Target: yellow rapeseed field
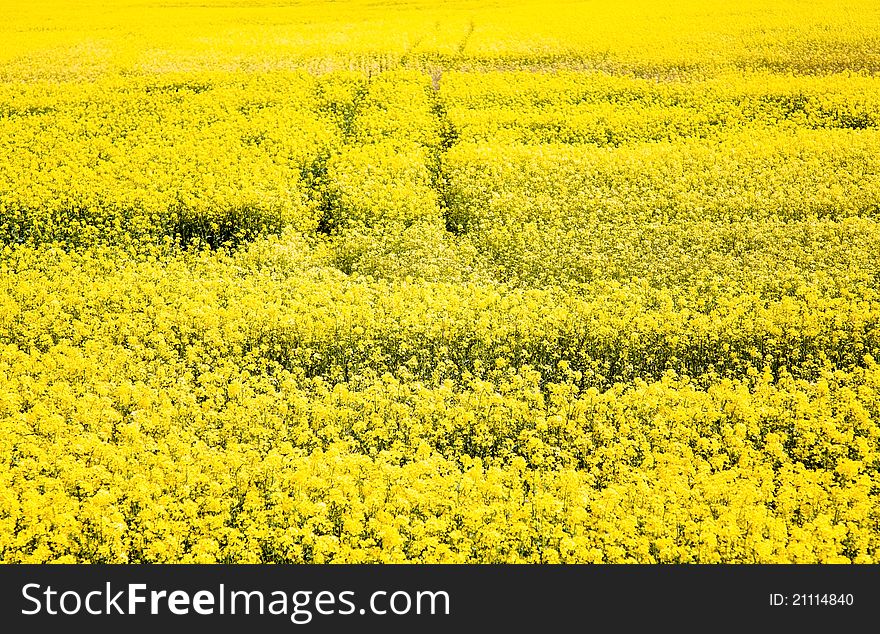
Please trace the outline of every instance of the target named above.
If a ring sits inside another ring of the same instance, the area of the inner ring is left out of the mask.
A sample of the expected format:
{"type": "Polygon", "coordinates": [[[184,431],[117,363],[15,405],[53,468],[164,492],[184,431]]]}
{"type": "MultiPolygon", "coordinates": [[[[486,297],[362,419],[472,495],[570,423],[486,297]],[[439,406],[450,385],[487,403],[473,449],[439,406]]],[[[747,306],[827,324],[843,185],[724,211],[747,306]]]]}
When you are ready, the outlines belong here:
{"type": "Polygon", "coordinates": [[[196,0],[0,2],[0,562],[48,562],[880,562],[880,5],[874,0],[748,0],[356,1],[196,0]]]}

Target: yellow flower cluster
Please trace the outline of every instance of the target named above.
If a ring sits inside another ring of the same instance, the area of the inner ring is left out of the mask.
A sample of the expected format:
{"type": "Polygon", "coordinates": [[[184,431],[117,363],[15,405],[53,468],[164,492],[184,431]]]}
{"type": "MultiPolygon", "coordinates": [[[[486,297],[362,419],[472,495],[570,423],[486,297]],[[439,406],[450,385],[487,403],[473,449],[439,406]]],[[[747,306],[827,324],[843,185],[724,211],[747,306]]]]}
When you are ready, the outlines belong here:
{"type": "Polygon", "coordinates": [[[674,140],[682,137],[715,138],[742,128],[765,134],[768,128],[823,128],[865,129],[880,124],[880,82],[874,75],[844,74],[821,78],[759,74],[723,74],[705,79],[657,83],[650,79],[628,76],[564,71],[551,74],[518,72],[471,73],[458,71],[444,74],[441,89],[445,105],[462,142],[583,143],[617,146],[628,142],[674,140]]]}
{"type": "Polygon", "coordinates": [[[16,78],[62,80],[90,79],[122,68],[150,74],[178,70],[252,69],[303,67],[319,71],[342,68],[377,72],[390,68],[527,69],[531,70],[596,68],[623,75],[675,77],[685,74],[751,69],[784,73],[822,74],[853,70],[880,71],[876,48],[880,17],[875,0],[850,0],[843,9],[836,0],[741,0],[734,5],[720,0],[682,0],[673,5],[657,0],[624,0],[609,3],[586,0],[511,0],[493,5],[469,0],[448,3],[431,0],[279,3],[275,0],[160,0],[146,4],[138,0],[120,0],[109,5],[105,0],[46,0],[37,4],[14,0],[1,0],[0,9],[7,18],[0,27],[2,76],[16,78]]]}
{"type": "Polygon", "coordinates": [[[828,0],[722,3],[627,0],[613,3],[517,1],[490,7],[473,2],[303,3],[284,7],[270,0],[82,3],[0,1],[0,184],[0,562],[880,562],[880,101],[876,1],[856,0],[844,11],[828,0]]]}
{"type": "Polygon", "coordinates": [[[418,220],[441,220],[441,215],[437,191],[432,185],[430,172],[427,167],[428,154],[421,148],[401,150],[390,143],[349,146],[328,162],[328,182],[327,193],[336,217],[331,219],[334,227],[409,225],[418,220]]]}
{"type": "Polygon", "coordinates": [[[728,223],[746,220],[799,220],[871,216],[880,205],[880,135],[875,127],[869,131],[811,131],[732,134],[716,141],[686,140],[664,143],[634,143],[615,148],[550,144],[535,145],[459,144],[446,154],[446,174],[450,185],[451,213],[463,225],[526,223],[587,227],[596,222],[666,223],[677,220],[710,220],[728,223]]]}
{"type": "Polygon", "coordinates": [[[242,239],[289,225],[312,231],[319,221],[318,206],[308,192],[312,175],[340,139],[340,131],[320,109],[315,79],[306,73],[275,73],[263,75],[228,74],[174,75],[112,79],[100,82],[50,85],[11,84],[0,89],[0,234],[8,243],[58,240],[82,246],[99,239],[145,239],[176,235],[187,241],[197,238],[210,243],[242,239]]]}
{"type": "MultiPolygon", "coordinates": [[[[15,561],[874,561],[880,554],[876,524],[880,425],[880,367],[866,354],[848,371],[820,371],[808,380],[762,367],[759,358],[728,380],[710,372],[708,384],[676,377],[670,366],[655,380],[634,379],[605,388],[587,387],[576,364],[560,356],[608,349],[612,366],[630,345],[629,363],[649,354],[706,354],[715,334],[717,351],[746,335],[742,315],[727,317],[741,328],[730,332],[696,313],[686,327],[687,309],[636,307],[618,323],[606,319],[632,295],[622,289],[592,316],[607,340],[582,348],[564,337],[597,337],[567,295],[469,285],[354,282],[321,264],[321,256],[301,243],[269,240],[237,254],[144,255],[125,265],[112,248],[89,254],[17,248],[4,254],[0,410],[4,426],[0,558],[15,561]],[[700,323],[708,330],[701,342],[662,342],[669,327],[685,333],[700,323]],[[655,333],[614,330],[638,319],[655,333]],[[282,269],[269,267],[286,250],[282,269]]],[[[829,326],[865,330],[837,304],[826,315],[829,326]]],[[[801,332],[803,315],[783,304],[790,332],[801,332]]],[[[839,344],[840,331],[830,330],[827,341],[839,344]]],[[[752,327],[772,329],[767,316],[752,327]]],[[[814,351],[828,359],[834,350],[814,351]]]]}
{"type": "MultiPolygon", "coordinates": [[[[880,137],[874,127],[864,130],[769,130],[726,133],[710,139],[680,138],[662,143],[627,143],[613,148],[594,145],[461,143],[443,154],[448,221],[492,259],[503,278],[532,284],[645,277],[667,283],[700,284],[708,273],[728,279],[763,278],[763,283],[779,286],[781,273],[789,286],[817,284],[816,274],[843,277],[869,253],[880,203],[880,137]],[[818,265],[808,270],[797,256],[818,265]],[[864,249],[849,249],[850,241],[866,245],[864,249]]],[[[874,284],[873,263],[866,268],[863,283],[874,284]]]]}

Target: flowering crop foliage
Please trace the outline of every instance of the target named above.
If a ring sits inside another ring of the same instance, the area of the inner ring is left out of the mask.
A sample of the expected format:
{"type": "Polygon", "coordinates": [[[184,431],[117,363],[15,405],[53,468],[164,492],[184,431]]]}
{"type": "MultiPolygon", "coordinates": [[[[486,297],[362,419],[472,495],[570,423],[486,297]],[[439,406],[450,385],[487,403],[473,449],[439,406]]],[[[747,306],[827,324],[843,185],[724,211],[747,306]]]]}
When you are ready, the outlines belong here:
{"type": "Polygon", "coordinates": [[[0,2],[0,167],[0,562],[880,562],[880,95],[877,3],[724,2],[514,2],[488,7],[475,2],[337,3],[211,2],[0,2]]]}

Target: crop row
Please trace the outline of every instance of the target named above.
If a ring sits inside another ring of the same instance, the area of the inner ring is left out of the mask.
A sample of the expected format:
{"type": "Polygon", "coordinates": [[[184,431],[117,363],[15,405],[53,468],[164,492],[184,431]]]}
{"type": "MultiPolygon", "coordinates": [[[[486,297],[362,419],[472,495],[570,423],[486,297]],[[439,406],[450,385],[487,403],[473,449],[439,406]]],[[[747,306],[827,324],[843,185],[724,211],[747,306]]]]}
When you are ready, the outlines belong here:
{"type": "Polygon", "coordinates": [[[719,380],[706,390],[674,377],[581,393],[570,383],[554,384],[545,396],[536,373],[525,368],[497,382],[474,380],[432,386],[387,375],[356,384],[298,381],[294,375],[253,373],[228,356],[195,373],[178,363],[153,358],[133,344],[92,341],[75,346],[62,342],[41,351],[0,344],[0,483],[0,560],[7,562],[259,562],[469,561],[592,562],[873,562],[880,556],[877,538],[880,372],[874,361],[850,373],[830,372],[811,383],[759,373],[747,381],[719,380]]]}
{"type": "Polygon", "coordinates": [[[5,84],[0,91],[0,235],[5,243],[63,242],[78,247],[99,240],[199,239],[213,245],[244,240],[288,227],[307,232],[446,221],[453,230],[476,228],[481,251],[498,251],[489,241],[506,241],[532,224],[554,242],[559,232],[586,232],[596,222],[665,222],[682,219],[717,220],[839,218],[876,215],[880,193],[873,78],[840,78],[835,92],[821,93],[819,80],[789,79],[739,88],[758,91],[747,99],[687,92],[689,84],[665,84],[591,74],[550,74],[521,82],[518,75],[488,74],[475,85],[470,73],[438,76],[396,70],[369,77],[356,73],[185,74],[124,78],[97,84],[45,85],[5,84]],[[763,128],[746,129],[717,116],[717,108],[740,112],[744,99],[765,109],[763,128]],[[597,136],[571,144],[563,128],[577,125],[579,107],[589,110],[597,136]],[[677,121],[699,126],[713,118],[714,135],[666,130],[669,109],[680,110],[677,121]],[[620,138],[608,147],[608,127],[594,116],[601,110],[620,123],[620,138]],[[838,126],[827,117],[860,119],[864,129],[807,129],[838,126]],[[651,131],[654,110],[666,131],[651,131]],[[500,106],[480,106],[480,98],[492,96],[500,106]],[[488,129],[470,115],[493,123],[488,129]],[[484,236],[487,226],[500,235],[484,236]],[[842,103],[861,112],[844,112],[842,103]]]}
{"type": "Polygon", "coordinates": [[[258,372],[286,371],[303,379],[321,377],[332,382],[393,373],[435,383],[444,379],[487,378],[508,368],[532,367],[548,382],[570,380],[583,388],[659,377],[669,370],[710,381],[717,375],[741,378],[767,367],[777,376],[815,377],[824,370],[862,367],[868,354],[880,359],[880,300],[872,287],[818,289],[806,278],[774,297],[728,286],[722,278],[696,289],[651,286],[644,280],[602,280],[569,288],[523,289],[493,283],[349,278],[318,257],[301,252],[298,265],[269,254],[228,259],[199,256],[140,259],[116,266],[111,255],[54,256],[48,251],[18,251],[3,262],[0,341],[27,350],[45,350],[64,342],[78,347],[93,342],[126,346],[158,360],[182,361],[195,370],[231,356],[258,372]]]}
{"type": "Polygon", "coordinates": [[[877,78],[870,76],[843,74],[820,77],[797,77],[762,74],[736,74],[708,79],[663,82],[635,77],[582,72],[541,73],[512,71],[479,73],[451,72],[442,74],[440,96],[461,142],[582,143],[614,146],[637,141],[654,140],[675,140],[681,137],[710,137],[744,128],[760,131],[771,127],[875,129],[880,121],[880,104],[877,78]]]}

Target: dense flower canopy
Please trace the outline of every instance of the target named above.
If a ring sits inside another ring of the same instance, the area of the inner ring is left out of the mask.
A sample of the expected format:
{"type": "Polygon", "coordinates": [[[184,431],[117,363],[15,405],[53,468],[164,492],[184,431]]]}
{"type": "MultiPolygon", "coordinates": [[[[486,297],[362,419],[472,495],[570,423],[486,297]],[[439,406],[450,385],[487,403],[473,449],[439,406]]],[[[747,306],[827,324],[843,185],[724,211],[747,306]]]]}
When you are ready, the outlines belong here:
{"type": "Polygon", "coordinates": [[[880,64],[877,55],[880,10],[875,2],[700,2],[510,2],[298,3],[252,1],[31,3],[2,0],[0,66],[0,562],[880,562],[880,64]]]}

